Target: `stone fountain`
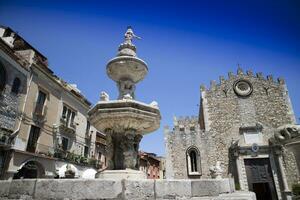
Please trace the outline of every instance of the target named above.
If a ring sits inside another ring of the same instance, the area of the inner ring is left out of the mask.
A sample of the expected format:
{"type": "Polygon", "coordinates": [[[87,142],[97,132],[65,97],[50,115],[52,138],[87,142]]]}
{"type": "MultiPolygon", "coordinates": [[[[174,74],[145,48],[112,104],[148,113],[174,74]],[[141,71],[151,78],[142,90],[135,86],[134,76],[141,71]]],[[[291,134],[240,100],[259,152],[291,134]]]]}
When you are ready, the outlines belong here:
{"type": "Polygon", "coordinates": [[[139,166],[138,156],[139,144],[144,134],[150,133],[158,129],[160,125],[160,121],[161,117],[158,105],[155,101],[149,104],[143,103],[135,100],[135,85],[145,77],[148,72],[148,68],[146,63],[136,55],[136,47],[132,42],[133,38],[140,38],[133,33],[131,26],[127,28],[125,35],[125,40],[119,47],[117,56],[109,61],[106,68],[107,75],[117,84],[119,91],[119,95],[117,100],[109,100],[109,96],[106,92],[101,92],[100,100],[89,112],[90,121],[97,129],[105,133],[107,138],[106,156],[107,160],[107,169],[96,174],[97,178],[120,179],[124,178],[131,179],[147,178],[145,174],[138,170],[139,166]]]}

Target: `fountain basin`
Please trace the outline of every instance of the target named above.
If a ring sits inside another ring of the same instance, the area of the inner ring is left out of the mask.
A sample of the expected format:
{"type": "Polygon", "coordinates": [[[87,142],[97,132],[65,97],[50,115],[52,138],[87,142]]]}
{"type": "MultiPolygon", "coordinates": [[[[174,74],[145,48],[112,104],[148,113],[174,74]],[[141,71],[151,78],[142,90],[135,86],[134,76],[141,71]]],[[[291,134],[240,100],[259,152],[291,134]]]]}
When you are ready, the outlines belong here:
{"type": "Polygon", "coordinates": [[[143,79],[146,75],[148,73],[148,69],[146,63],[142,60],[136,57],[130,56],[119,56],[109,61],[106,68],[108,76],[113,80],[117,82],[121,80],[128,79],[136,83],[143,79]]]}
{"type": "Polygon", "coordinates": [[[134,100],[114,100],[112,101],[101,101],[96,104],[89,112],[90,120],[98,130],[104,132],[108,129],[113,129],[115,133],[121,133],[125,130],[133,129],[138,134],[143,135],[152,132],[156,130],[160,127],[160,122],[161,116],[158,107],[153,106],[134,100]]]}

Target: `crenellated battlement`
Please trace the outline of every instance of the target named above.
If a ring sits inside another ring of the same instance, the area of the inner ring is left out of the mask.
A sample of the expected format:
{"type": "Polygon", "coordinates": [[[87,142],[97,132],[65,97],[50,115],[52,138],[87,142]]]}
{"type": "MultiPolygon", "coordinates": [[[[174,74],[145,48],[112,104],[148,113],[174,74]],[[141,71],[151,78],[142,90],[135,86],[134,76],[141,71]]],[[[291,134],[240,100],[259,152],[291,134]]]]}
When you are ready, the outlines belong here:
{"type": "Polygon", "coordinates": [[[280,84],[278,85],[283,85],[285,84],[285,80],[281,77],[280,77],[275,80],[273,77],[273,75],[270,75],[264,76],[262,72],[257,72],[255,75],[252,70],[247,70],[245,74],[243,70],[241,67],[238,67],[237,72],[235,75],[233,72],[228,72],[228,76],[227,80],[224,76],[219,76],[219,82],[218,82],[215,80],[211,80],[210,83],[210,87],[208,88],[203,84],[201,84],[200,89],[203,93],[203,91],[208,91],[217,89],[217,87],[222,85],[229,81],[234,80],[239,78],[250,79],[256,78],[257,79],[271,83],[280,84]]]}
{"type": "Polygon", "coordinates": [[[198,125],[198,117],[196,116],[181,116],[178,118],[174,117],[173,122],[174,123],[174,127],[178,127],[176,126],[183,127],[189,127],[198,125]]]}

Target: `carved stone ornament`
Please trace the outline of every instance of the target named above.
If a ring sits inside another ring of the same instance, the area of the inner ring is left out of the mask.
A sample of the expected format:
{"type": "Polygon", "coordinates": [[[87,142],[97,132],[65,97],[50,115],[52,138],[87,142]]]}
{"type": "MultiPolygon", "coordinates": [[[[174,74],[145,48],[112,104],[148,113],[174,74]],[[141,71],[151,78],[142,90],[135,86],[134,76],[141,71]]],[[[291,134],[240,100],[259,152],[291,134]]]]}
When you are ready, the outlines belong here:
{"type": "Polygon", "coordinates": [[[257,145],[259,144],[253,143],[251,147],[252,152],[257,153],[259,150],[259,146],[257,145]]]}
{"type": "Polygon", "coordinates": [[[241,79],[242,80],[238,80],[234,83],[233,88],[235,92],[238,96],[245,97],[250,96],[253,91],[253,87],[251,83],[249,81],[241,79]]]}
{"type": "Polygon", "coordinates": [[[277,128],[277,130],[274,135],[275,139],[280,142],[285,142],[289,140],[293,139],[297,137],[300,137],[300,125],[294,125],[290,124],[292,125],[284,125],[277,128]]]}

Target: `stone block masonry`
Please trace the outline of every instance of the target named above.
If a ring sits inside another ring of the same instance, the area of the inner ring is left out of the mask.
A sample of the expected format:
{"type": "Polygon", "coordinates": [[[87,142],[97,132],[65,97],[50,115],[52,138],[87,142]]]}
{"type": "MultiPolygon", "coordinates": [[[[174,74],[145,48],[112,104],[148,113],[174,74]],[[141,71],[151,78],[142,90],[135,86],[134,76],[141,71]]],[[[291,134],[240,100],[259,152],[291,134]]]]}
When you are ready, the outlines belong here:
{"type": "Polygon", "coordinates": [[[31,200],[35,199],[39,200],[44,199],[58,200],[67,199],[75,199],[116,200],[164,200],[168,199],[195,200],[201,199],[214,200],[221,199],[225,200],[233,199],[256,200],[254,193],[250,192],[234,192],[229,182],[229,179],[213,180],[209,179],[197,180],[127,180],[124,179],[120,180],[84,179],[24,179],[22,180],[0,181],[0,199],[6,200],[15,199],[26,199],[31,200]]]}

